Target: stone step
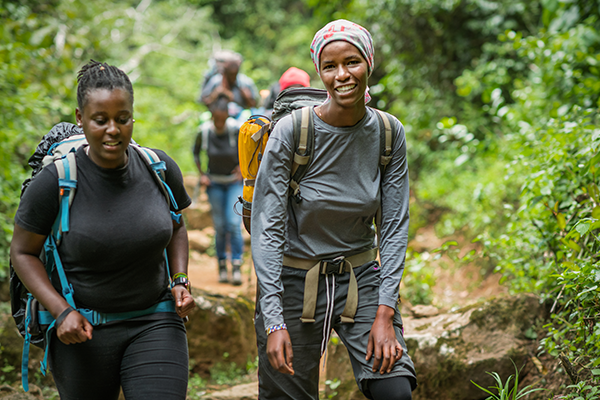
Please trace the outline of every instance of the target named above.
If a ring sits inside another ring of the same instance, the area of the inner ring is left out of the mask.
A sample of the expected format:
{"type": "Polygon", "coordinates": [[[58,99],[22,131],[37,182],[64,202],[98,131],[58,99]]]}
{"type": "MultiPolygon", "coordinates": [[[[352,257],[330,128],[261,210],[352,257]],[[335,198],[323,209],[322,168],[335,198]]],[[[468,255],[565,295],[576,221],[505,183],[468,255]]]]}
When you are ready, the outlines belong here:
{"type": "Polygon", "coordinates": [[[236,386],[220,391],[207,394],[202,397],[202,400],[258,400],[258,382],[249,383],[236,386]]]}

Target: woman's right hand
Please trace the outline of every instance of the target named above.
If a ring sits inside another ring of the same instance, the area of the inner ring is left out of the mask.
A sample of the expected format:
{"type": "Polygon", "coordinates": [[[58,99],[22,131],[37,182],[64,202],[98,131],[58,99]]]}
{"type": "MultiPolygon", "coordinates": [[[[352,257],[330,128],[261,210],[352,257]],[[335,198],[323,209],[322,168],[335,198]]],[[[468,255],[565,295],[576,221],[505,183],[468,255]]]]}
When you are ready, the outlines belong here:
{"type": "Polygon", "coordinates": [[[211,182],[209,177],[205,174],[202,174],[200,177],[199,182],[201,186],[206,186],[206,187],[210,186],[211,182]]]}
{"type": "Polygon", "coordinates": [[[57,336],[61,342],[68,345],[70,344],[81,343],[92,339],[92,335],[93,327],[86,318],[76,311],[71,311],[56,329],[57,336]]]}
{"type": "Polygon", "coordinates": [[[272,367],[278,371],[285,374],[294,375],[294,372],[292,364],[293,360],[293,353],[291,341],[288,331],[283,329],[271,333],[267,338],[267,356],[272,367]]]}

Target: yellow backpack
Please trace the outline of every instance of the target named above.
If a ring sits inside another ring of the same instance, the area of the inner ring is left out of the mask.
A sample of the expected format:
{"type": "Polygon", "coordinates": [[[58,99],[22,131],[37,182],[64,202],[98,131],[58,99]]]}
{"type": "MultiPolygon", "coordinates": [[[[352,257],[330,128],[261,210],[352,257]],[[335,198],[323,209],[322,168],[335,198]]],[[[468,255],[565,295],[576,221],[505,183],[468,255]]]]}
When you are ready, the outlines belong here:
{"type": "Polygon", "coordinates": [[[262,116],[251,116],[239,129],[238,147],[239,163],[244,182],[243,187],[243,192],[240,201],[242,205],[242,212],[244,227],[250,234],[250,220],[255,181],[269,135],[271,125],[271,121],[266,117],[262,116]]]}

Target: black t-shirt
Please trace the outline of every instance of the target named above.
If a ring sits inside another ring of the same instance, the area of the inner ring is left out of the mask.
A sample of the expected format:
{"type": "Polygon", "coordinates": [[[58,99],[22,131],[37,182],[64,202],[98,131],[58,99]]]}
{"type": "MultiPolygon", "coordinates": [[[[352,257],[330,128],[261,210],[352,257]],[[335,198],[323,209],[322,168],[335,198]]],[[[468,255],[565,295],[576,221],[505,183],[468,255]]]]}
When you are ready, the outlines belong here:
{"type": "Polygon", "coordinates": [[[219,134],[215,132],[213,121],[208,121],[202,124],[196,138],[193,152],[195,157],[198,157],[202,148],[206,146],[206,151],[208,158],[207,173],[211,175],[231,175],[235,169],[239,164],[238,153],[238,140],[239,128],[230,118],[226,125],[226,130],[219,134]],[[208,144],[203,147],[203,137],[206,129],[208,133],[208,144]]]}
{"type": "MultiPolygon", "coordinates": [[[[59,251],[67,278],[73,287],[75,302],[78,308],[88,308],[102,312],[121,312],[144,309],[171,296],[167,288],[168,278],[165,266],[164,251],[172,237],[172,222],[166,199],[146,163],[134,149],[128,149],[129,156],[127,165],[119,169],[104,169],[92,162],[80,147],[76,154],[78,176],[76,193],[69,212],[70,230],[64,233],[59,251]]],[[[28,231],[43,235],[49,235],[59,209],[57,172],[55,165],[49,165],[39,174],[24,193],[15,218],[15,223],[28,231]]],[[[170,186],[180,210],[192,203],[184,188],[182,174],[176,163],[162,151],[155,150],[160,159],[167,163],[166,182],[170,186]]],[[[59,277],[55,272],[51,279],[56,289],[61,293],[59,277]]]]}

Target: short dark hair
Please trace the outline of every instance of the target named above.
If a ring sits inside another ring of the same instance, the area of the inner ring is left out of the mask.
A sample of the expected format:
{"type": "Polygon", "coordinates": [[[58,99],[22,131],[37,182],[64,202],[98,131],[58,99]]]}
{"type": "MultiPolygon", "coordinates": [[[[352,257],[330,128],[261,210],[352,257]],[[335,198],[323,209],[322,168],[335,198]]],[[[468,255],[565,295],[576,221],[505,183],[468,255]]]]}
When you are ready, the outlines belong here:
{"type": "Polygon", "coordinates": [[[228,112],[228,105],[229,101],[227,97],[223,95],[219,95],[216,100],[213,101],[209,106],[209,111],[212,113],[220,111],[224,111],[228,112]]]}
{"type": "Polygon", "coordinates": [[[82,111],[86,103],[89,92],[96,89],[104,89],[113,90],[117,88],[121,88],[127,91],[130,95],[132,104],[133,104],[133,88],[130,80],[126,73],[114,66],[93,60],[85,64],[77,74],[78,87],[77,85],[77,98],[78,106],[82,111]]]}

